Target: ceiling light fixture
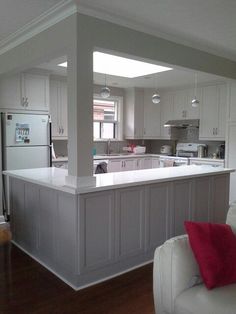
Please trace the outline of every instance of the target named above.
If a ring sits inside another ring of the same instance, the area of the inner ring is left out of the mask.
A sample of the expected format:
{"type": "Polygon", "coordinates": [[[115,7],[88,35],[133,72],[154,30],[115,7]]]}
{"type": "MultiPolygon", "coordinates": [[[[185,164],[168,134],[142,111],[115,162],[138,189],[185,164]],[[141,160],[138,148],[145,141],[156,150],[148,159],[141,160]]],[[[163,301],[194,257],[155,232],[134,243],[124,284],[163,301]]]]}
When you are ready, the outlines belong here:
{"type": "Polygon", "coordinates": [[[110,90],[107,86],[106,81],[106,73],[105,76],[105,86],[101,88],[100,94],[102,98],[109,98],[110,96],[110,90]]]}
{"type": "Polygon", "coordinates": [[[154,84],[155,90],[156,90],[152,96],[152,102],[155,104],[159,104],[160,102],[160,96],[158,92],[157,94],[157,89],[156,78],[154,74],[154,84]]]}
{"type": "MultiPolygon", "coordinates": [[[[93,72],[123,77],[132,78],[143,76],[166,71],[173,70],[172,68],[158,65],[127,58],[117,56],[105,53],[100,52],[96,51],[93,54],[93,72]]],[[[62,63],[58,64],[58,66],[67,67],[67,61],[62,63]]]]}
{"type": "Polygon", "coordinates": [[[197,73],[195,73],[195,77],[194,92],[194,96],[191,102],[193,108],[194,106],[195,108],[198,107],[198,106],[200,102],[197,98],[196,95],[197,97],[197,73]]]}

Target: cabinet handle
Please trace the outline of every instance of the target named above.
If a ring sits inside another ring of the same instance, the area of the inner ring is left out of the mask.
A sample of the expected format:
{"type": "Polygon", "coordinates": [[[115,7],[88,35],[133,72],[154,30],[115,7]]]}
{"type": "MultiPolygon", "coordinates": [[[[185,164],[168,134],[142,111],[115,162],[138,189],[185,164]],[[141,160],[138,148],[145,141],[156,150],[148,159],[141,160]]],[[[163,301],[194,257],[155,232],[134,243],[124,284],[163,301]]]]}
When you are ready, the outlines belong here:
{"type": "Polygon", "coordinates": [[[25,104],[25,99],[26,98],[22,97],[22,105],[24,108],[25,104]]]}
{"type": "Polygon", "coordinates": [[[28,97],[26,97],[25,102],[25,106],[28,107],[28,97]]]}
{"type": "Polygon", "coordinates": [[[126,165],[125,160],[124,162],[124,168],[126,165]]]}
{"type": "Polygon", "coordinates": [[[182,111],[182,116],[184,119],[184,111],[182,111]]]}
{"type": "Polygon", "coordinates": [[[58,131],[59,129],[59,134],[61,134],[61,128],[59,126],[58,131]]]}
{"type": "Polygon", "coordinates": [[[218,128],[216,128],[216,135],[218,135],[218,128]]]}
{"type": "Polygon", "coordinates": [[[62,134],[64,134],[64,128],[62,126],[62,134]]]}
{"type": "Polygon", "coordinates": [[[144,127],[144,136],[146,133],[146,129],[144,127]]]}
{"type": "Polygon", "coordinates": [[[213,128],[213,135],[215,135],[215,128],[213,128]]]}

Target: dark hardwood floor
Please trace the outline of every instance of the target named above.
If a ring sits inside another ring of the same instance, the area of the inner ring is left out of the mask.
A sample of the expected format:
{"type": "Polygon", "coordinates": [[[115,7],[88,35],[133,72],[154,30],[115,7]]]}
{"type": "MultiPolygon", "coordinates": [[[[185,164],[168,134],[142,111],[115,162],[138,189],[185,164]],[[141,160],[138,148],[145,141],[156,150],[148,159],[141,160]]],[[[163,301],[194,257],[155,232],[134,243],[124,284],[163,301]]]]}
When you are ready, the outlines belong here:
{"type": "Polygon", "coordinates": [[[0,314],[60,314],[123,314],[154,314],[154,309],[152,293],[152,264],[146,266],[102,283],[76,292],[39,264],[13,245],[2,247],[0,245],[0,314]]]}

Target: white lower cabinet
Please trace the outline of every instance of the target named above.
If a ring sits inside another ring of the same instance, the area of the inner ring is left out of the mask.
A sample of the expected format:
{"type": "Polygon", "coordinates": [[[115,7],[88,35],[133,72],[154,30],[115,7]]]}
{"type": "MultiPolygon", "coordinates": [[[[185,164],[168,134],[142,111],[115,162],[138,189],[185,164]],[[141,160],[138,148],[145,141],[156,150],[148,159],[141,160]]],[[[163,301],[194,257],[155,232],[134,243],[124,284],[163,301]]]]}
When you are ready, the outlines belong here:
{"type": "Polygon", "coordinates": [[[118,159],[110,159],[108,162],[108,172],[118,172],[125,171],[138,170],[145,169],[158,168],[159,166],[159,157],[148,157],[132,158],[128,157],[130,158],[118,159]]]}

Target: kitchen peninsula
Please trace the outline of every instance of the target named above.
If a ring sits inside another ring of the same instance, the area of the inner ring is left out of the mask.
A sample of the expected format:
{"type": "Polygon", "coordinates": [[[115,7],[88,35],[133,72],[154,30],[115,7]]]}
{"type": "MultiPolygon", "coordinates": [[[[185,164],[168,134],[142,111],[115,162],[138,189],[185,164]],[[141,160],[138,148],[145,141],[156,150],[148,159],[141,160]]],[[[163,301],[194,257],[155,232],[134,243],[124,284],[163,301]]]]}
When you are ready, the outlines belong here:
{"type": "Polygon", "coordinates": [[[66,169],[48,168],[8,171],[3,173],[9,177],[11,209],[11,224],[13,235],[13,243],[19,247],[75,289],[79,289],[86,286],[119,274],[152,261],[154,249],[170,237],[184,233],[183,221],[188,219],[199,221],[221,222],[225,221],[229,200],[229,179],[232,169],[227,169],[193,165],[170,168],[165,168],[102,174],[91,177],[91,184],[81,179],[77,185],[67,184],[68,174],[66,169]]]}

